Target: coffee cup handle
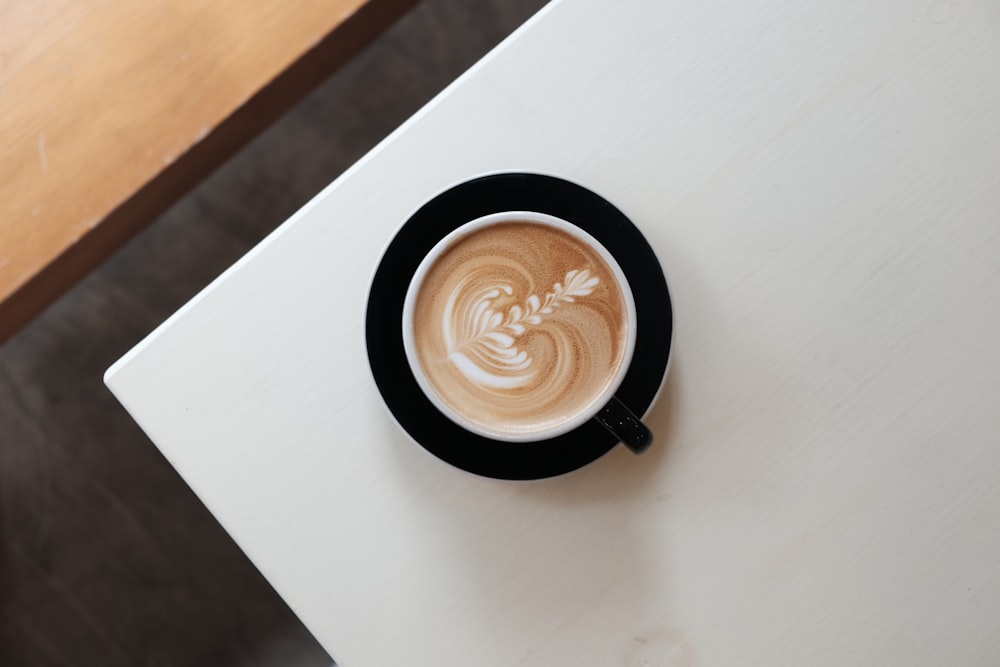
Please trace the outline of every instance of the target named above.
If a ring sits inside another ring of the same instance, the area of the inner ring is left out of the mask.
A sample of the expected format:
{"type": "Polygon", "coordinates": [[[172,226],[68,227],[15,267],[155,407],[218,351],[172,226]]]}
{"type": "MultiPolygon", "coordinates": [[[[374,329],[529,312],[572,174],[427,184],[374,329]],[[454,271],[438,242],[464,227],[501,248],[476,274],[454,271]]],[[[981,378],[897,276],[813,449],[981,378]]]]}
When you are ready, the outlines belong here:
{"type": "Polygon", "coordinates": [[[640,454],[648,449],[654,440],[651,432],[631,410],[615,397],[612,397],[611,401],[595,415],[594,419],[614,435],[634,453],[640,454]]]}

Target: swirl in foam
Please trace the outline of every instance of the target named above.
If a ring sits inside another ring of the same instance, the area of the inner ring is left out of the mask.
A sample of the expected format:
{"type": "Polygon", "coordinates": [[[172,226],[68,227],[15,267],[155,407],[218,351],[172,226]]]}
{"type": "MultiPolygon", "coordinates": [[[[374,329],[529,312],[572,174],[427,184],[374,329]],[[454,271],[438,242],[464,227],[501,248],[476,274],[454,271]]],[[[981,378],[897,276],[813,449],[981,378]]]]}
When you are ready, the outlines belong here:
{"type": "Polygon", "coordinates": [[[428,271],[416,299],[414,311],[414,339],[421,369],[438,397],[457,414],[490,432],[521,436],[556,428],[587,409],[602,395],[618,373],[626,353],[628,330],[626,303],[616,277],[601,255],[592,246],[557,228],[537,223],[516,221],[487,226],[457,240],[442,253],[428,271]]]}

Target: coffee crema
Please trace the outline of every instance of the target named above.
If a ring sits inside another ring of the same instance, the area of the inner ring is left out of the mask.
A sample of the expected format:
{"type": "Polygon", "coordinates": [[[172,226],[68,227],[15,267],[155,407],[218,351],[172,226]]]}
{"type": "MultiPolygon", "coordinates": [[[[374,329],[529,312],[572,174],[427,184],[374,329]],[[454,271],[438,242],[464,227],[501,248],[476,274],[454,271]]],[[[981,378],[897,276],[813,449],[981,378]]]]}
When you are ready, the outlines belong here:
{"type": "Polygon", "coordinates": [[[528,221],[503,221],[471,231],[445,249],[428,270],[416,296],[412,319],[415,351],[426,379],[442,402],[468,422],[495,433],[523,437],[557,428],[592,408],[618,376],[628,351],[629,329],[628,310],[620,283],[603,256],[589,244],[554,226],[528,221]]]}

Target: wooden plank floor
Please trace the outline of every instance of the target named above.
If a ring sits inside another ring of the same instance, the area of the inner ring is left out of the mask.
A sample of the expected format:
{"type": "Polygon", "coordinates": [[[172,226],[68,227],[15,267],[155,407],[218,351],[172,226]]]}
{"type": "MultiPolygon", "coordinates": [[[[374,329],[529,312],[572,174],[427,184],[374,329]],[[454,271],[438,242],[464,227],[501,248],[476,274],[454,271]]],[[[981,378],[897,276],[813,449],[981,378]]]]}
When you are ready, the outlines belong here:
{"type": "Polygon", "coordinates": [[[416,3],[412,0],[220,0],[207,3],[196,0],[11,0],[0,3],[0,338],[1,343],[226,160],[416,3]]]}
{"type": "Polygon", "coordinates": [[[242,665],[265,666],[329,665],[327,656],[101,384],[105,368],[542,5],[544,0],[426,0],[289,114],[0,349],[0,666],[242,665]]]}

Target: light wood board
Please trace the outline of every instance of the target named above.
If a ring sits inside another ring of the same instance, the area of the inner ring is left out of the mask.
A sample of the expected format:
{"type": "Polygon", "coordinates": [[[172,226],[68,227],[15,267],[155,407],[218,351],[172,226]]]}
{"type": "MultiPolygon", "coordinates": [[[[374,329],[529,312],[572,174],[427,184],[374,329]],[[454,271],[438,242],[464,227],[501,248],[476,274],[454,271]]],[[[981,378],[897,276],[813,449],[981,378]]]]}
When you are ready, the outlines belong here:
{"type": "Polygon", "coordinates": [[[291,0],[190,2],[159,0],[22,0],[0,4],[0,342],[8,337],[193,186],[414,4],[416,0],[291,0]]]}

